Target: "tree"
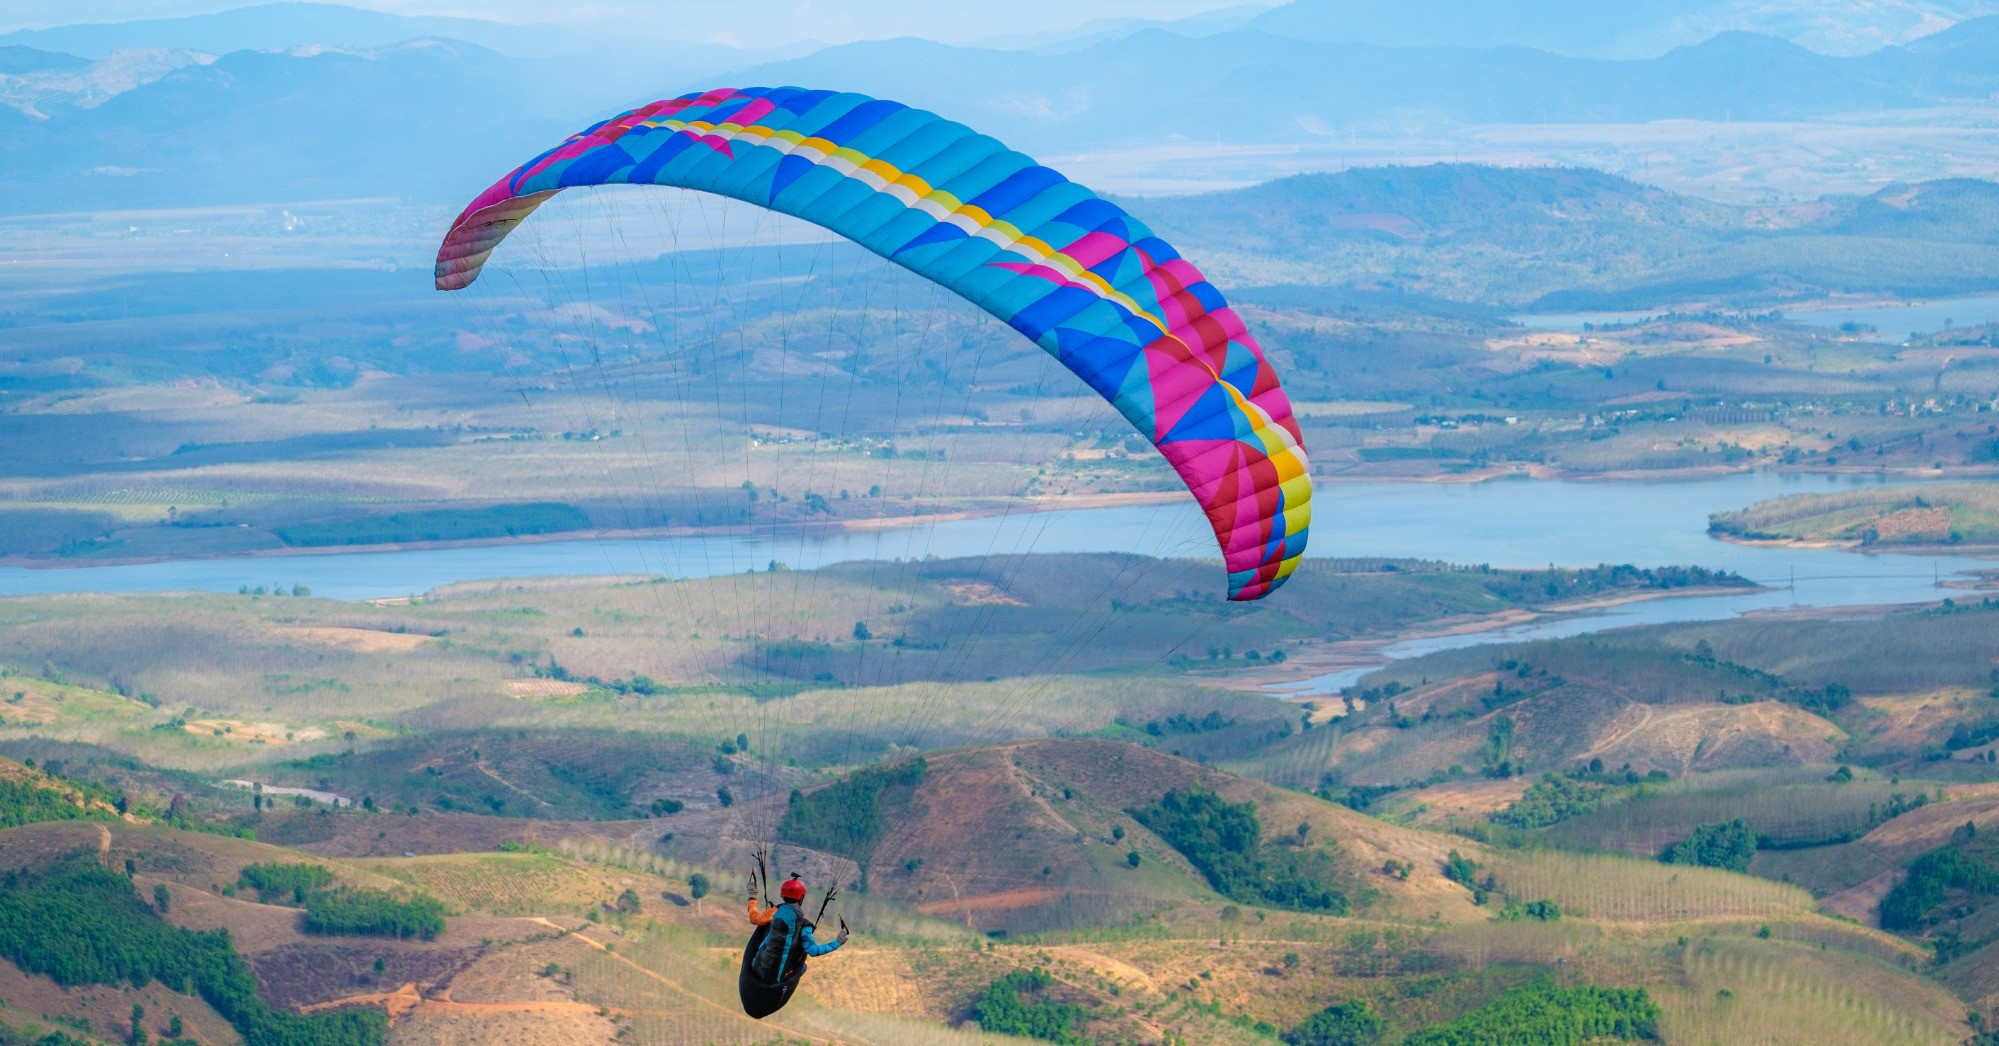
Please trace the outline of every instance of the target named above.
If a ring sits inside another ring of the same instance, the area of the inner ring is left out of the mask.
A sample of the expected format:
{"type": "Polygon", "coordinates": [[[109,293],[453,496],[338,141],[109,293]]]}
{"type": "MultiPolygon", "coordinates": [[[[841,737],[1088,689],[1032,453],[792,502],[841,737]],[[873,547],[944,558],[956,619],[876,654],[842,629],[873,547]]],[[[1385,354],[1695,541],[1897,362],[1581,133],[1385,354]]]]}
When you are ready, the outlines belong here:
{"type": "Polygon", "coordinates": [[[1720,868],[1746,873],[1757,849],[1757,837],[1753,828],[1743,820],[1738,818],[1725,823],[1706,823],[1698,825],[1686,839],[1667,848],[1660,856],[1662,862],[1720,868]]]}
{"type": "Polygon", "coordinates": [[[854,625],[852,633],[854,639],[860,641],[867,641],[872,639],[872,633],[865,621],[859,621],[857,620],[854,625]]]}
{"type": "Polygon", "coordinates": [[[434,898],[420,894],[405,899],[380,890],[342,887],[309,893],[304,900],[305,912],[303,927],[306,933],[432,939],[445,929],[444,906],[434,898]]]}
{"type": "Polygon", "coordinates": [[[793,791],[777,831],[778,839],[849,858],[859,864],[862,884],[867,883],[874,853],[882,834],[895,816],[911,799],[927,773],[927,764],[920,756],[909,760],[866,767],[813,792],[793,791]]]}
{"type": "Polygon", "coordinates": [[[19,870],[0,875],[0,956],[27,972],[45,974],[63,987],[92,984],[144,986],[154,981],[203,999],[237,1030],[246,1046],[379,1046],[386,1036],[386,1018],[380,1011],[352,1010],[303,1016],[272,1008],[258,996],[256,982],[225,930],[189,931],[166,922],[139,897],[131,880],[97,864],[93,854],[75,857],[37,873],[19,870]]]}
{"type": "Polygon", "coordinates": [[[1243,903],[1344,914],[1350,907],[1349,898],[1334,885],[1342,876],[1330,855],[1301,847],[1263,846],[1254,802],[1229,803],[1197,785],[1184,790],[1168,791],[1158,803],[1126,811],[1188,859],[1218,894],[1243,903]]]}
{"type": "Polygon", "coordinates": [[[170,902],[170,895],[168,887],[164,884],[156,884],[153,889],[154,908],[162,914],[168,913],[170,902]]]}
{"type": "Polygon", "coordinates": [[[1353,999],[1322,1010],[1283,1036],[1288,1046],[1368,1046],[1380,1040],[1384,1024],[1367,999],[1353,999]]]}
{"type": "Polygon", "coordinates": [[[635,890],[628,887],[619,894],[614,905],[617,911],[624,914],[637,914],[641,909],[641,900],[635,890]]]}
{"type": "Polygon", "coordinates": [[[696,872],[688,876],[688,885],[691,896],[694,900],[698,901],[707,895],[711,888],[711,882],[705,874],[696,872]]]}
{"type": "Polygon", "coordinates": [[[1644,989],[1623,989],[1588,986],[1561,989],[1545,978],[1534,984],[1511,991],[1497,1000],[1445,1024],[1419,1031],[1404,1040],[1405,1046],[1581,1046],[1606,1040],[1656,1039],[1659,1011],[1644,989]]]}

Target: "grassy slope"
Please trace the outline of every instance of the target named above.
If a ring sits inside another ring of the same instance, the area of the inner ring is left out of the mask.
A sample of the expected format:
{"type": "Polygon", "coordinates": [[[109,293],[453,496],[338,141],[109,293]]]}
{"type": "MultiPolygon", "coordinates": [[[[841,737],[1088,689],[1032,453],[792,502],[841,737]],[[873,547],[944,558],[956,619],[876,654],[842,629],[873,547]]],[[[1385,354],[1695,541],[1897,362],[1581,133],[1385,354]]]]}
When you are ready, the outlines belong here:
{"type": "MultiPolygon", "coordinates": [[[[1147,850],[1143,878],[1118,884],[1148,901],[1140,923],[1052,931],[1026,943],[992,945],[943,923],[867,899],[841,906],[863,931],[849,952],[821,961],[806,995],[773,1029],[852,1042],[940,1042],[984,980],[1020,965],[1045,965],[1097,1015],[1097,1034],[1147,1036],[1168,1028],[1199,1042],[1255,1041],[1202,1007],[1292,1024],[1326,1003],[1362,992],[1411,1022],[1442,1020],[1481,1004],[1557,957],[1592,981],[1650,986],[1686,1041],[1721,1041],[1722,1018],[1772,1029],[1773,1041],[1808,1041],[1812,1008],[1829,1005],[1899,1041],[1948,1041],[1949,1002],[1900,967],[1894,943],[1808,914],[1799,896],[1746,877],[1706,872],[1693,890],[1681,869],[1605,857],[1577,869],[1560,855],[1492,855],[1468,841],[1403,828],[1145,750],[1081,741],[1042,741],[936,755],[910,831],[946,848],[905,881],[883,876],[883,892],[915,892],[948,872],[951,821],[1002,839],[960,855],[987,869],[986,889],[1017,889],[1002,870],[1022,860],[1056,865],[1066,886],[1084,887],[1092,865],[1060,856],[1112,818],[1128,824],[1128,844],[1147,850]],[[1416,864],[1408,881],[1369,875],[1382,899],[1355,918],[1335,919],[1242,909],[1217,898],[1115,809],[1198,779],[1236,800],[1254,799],[1270,836],[1304,819],[1363,873],[1390,855],[1416,864]],[[1510,883],[1556,892],[1575,914],[1556,924],[1494,922],[1437,873],[1443,849],[1473,852],[1510,883]],[[1641,898],[1640,908],[1618,908],[1575,889],[1641,898]],[[998,780],[1017,781],[1011,799],[992,801],[998,780]],[[1730,987],[1736,1000],[1717,1010],[1718,988],[1730,987]],[[1765,922],[1779,931],[1766,941],[1751,932],[1765,922]],[[1461,971],[1438,983],[1435,970],[1461,971]]],[[[390,961],[383,989],[403,979],[452,988],[454,1000],[579,999],[608,1007],[638,1042],[755,1040],[733,1009],[734,944],[741,932],[733,888],[686,905],[686,873],[702,866],[610,849],[327,862],[353,882],[413,881],[446,897],[458,913],[439,942],[346,950],[284,930],[285,910],[214,896],[206,886],[252,860],[286,859],[276,847],[213,836],[120,825],[108,854],[136,858],[141,880],[173,883],[176,918],[232,927],[256,942],[259,967],[326,996],[378,990],[356,981],[379,951],[390,961]],[[642,916],[580,920],[628,886],[642,898],[642,916]],[[538,897],[565,934],[531,919],[538,897]]],[[[8,852],[34,862],[93,841],[93,826],[43,825],[7,833],[8,852]]],[[[461,1035],[499,1028],[504,1013],[451,1010],[439,1003],[404,1017],[403,1035],[457,1018],[461,1035]]],[[[586,1015],[546,1014],[551,1030],[586,1015]]],[[[708,873],[725,886],[734,878],[712,865],[708,873]]],[[[387,825],[398,817],[344,815],[387,825]]]]}
{"type": "MultiPolygon", "coordinates": [[[[1282,605],[1239,608],[1212,600],[1218,580],[1210,564],[1113,556],[1009,557],[865,565],[682,581],[605,579],[460,586],[409,606],[378,606],[286,597],[210,595],[61,596],[0,601],[0,661],[150,697],[157,712],[131,702],[44,709],[39,695],[12,713],[0,703],[0,735],[32,714],[40,737],[95,742],[165,766],[210,770],[345,750],[348,742],[381,742],[417,716],[425,734],[454,730],[641,730],[706,746],[748,732],[761,756],[821,766],[875,758],[884,741],[933,747],[1058,731],[1080,732],[1219,711],[1236,729],[1175,744],[1217,759],[1240,753],[1291,723],[1296,712],[1273,700],[1219,689],[1280,647],[1297,656],[1357,636],[1379,635],[1446,618],[1515,609],[1544,595],[1515,575],[1308,562],[1282,605]],[[609,688],[644,675],[652,693],[615,695],[609,688]],[[871,639],[854,639],[856,621],[866,623],[871,639]]],[[[586,797],[536,799],[490,781],[453,793],[455,803],[505,799],[511,812],[605,816],[616,811],[586,797]]],[[[386,770],[333,779],[360,793],[429,803],[436,796],[386,770]]],[[[440,757],[467,764],[476,740],[451,752],[406,750],[401,766],[421,767],[440,757]]],[[[689,779],[682,800],[711,794],[717,782],[689,779]]],[[[312,784],[326,771],[315,768],[292,783],[312,784]]],[[[21,687],[40,694],[45,684],[24,678],[21,687]]]]}

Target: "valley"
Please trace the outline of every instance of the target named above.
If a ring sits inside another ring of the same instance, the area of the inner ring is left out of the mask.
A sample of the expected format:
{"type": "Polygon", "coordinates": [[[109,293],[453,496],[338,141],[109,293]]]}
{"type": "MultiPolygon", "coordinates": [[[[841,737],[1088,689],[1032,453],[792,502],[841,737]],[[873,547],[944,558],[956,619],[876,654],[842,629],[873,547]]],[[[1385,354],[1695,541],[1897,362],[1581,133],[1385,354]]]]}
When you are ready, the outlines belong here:
{"type": "MultiPolygon", "coordinates": [[[[1229,686],[1229,674],[1324,643],[1532,597],[1542,583],[1503,572],[1312,567],[1293,582],[1308,598],[1246,615],[1174,593],[1198,576],[1100,556],[1029,556],[996,573],[976,560],[844,567],[677,582],[613,579],[463,585],[389,607],[274,594],[15,597],[2,603],[10,643],[0,739],[11,785],[5,863],[28,880],[80,862],[130,876],[141,900],[164,888],[168,924],[227,928],[271,1004],[316,1015],[329,1003],[387,1014],[389,1042],[532,1034],[540,1041],[989,1040],[970,1015],[986,985],[1015,970],[1039,971],[1091,1038],[1259,1042],[1342,1000],[1362,998],[1404,1033],[1467,1016],[1540,982],[1645,988],[1671,1041],[1720,1041],[1746,1025],[1782,1042],[1825,1035],[1828,1004],[1882,1041],[1955,1041],[1963,1014],[1995,1003],[1976,976],[1983,923],[1892,934],[1872,927],[1900,864],[1942,846],[1999,800],[1999,768],[1955,731],[1990,702],[1991,607],[1928,608],[1852,620],[1729,621],[1454,651],[1392,664],[1343,696],[1284,702],[1229,686]],[[836,908],[858,931],[849,949],[814,962],[802,1000],[758,1027],[736,1013],[728,985],[742,931],[739,886],[755,850],[774,842],[773,869],[848,888],[836,908]],[[1168,795],[1207,793],[1254,810],[1267,860],[1318,860],[1339,907],[1321,912],[1242,897],[1139,814],[1168,795]],[[320,865],[342,886],[442,902],[446,928],[433,939],[375,940],[304,933],[297,910],[244,895],[243,868],[268,863],[320,865]],[[1752,823],[1751,859],[1739,870],[1661,864],[1661,848],[1732,817],[1752,823]],[[809,826],[798,794],[879,805],[880,831],[830,835],[809,826]],[[1081,573],[1139,568],[1120,610],[1106,617],[1062,602],[1081,573]],[[1024,672],[979,652],[1039,628],[1055,656],[1024,672]],[[903,786],[852,791],[868,764],[915,767],[903,786]],[[892,604],[863,642],[844,636],[854,606],[892,604]],[[1150,638],[1189,628],[1201,637],[1192,658],[1150,638]]],[[[63,991],[25,971],[11,975],[0,1024],[110,1028],[136,1003],[229,1042],[228,1022],[199,999],[154,986],[63,991]]]]}

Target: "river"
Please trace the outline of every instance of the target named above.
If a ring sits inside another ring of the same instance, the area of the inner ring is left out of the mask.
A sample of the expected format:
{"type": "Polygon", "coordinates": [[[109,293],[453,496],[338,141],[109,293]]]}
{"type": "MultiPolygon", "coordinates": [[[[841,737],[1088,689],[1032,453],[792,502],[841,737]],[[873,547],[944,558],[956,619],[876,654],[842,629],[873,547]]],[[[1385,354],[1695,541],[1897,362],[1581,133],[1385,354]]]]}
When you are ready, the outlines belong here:
{"type": "MultiPolygon", "coordinates": [[[[1721,542],[1706,535],[1707,515],[1783,494],[1836,491],[1891,482],[1880,476],[1816,476],[1756,472],[1698,479],[1588,482],[1515,479],[1473,483],[1329,483],[1319,485],[1310,555],[1352,557],[1406,557],[1510,567],[1689,564],[1733,571],[1771,588],[1751,593],[1660,599],[1547,619],[1505,630],[1410,641],[1383,651],[1394,658],[1471,644],[1572,634],[1634,624],[1727,618],[1752,610],[1798,606],[1871,606],[1925,602],[1950,594],[1938,584],[1968,571],[1999,570],[1999,560],[1928,554],[1860,554],[1832,549],[1756,547],[1721,542]]],[[[452,548],[209,559],[92,567],[0,568],[0,595],[185,590],[232,592],[245,585],[305,585],[317,596],[355,600],[418,594],[444,584],[495,578],[591,574],[631,574],[700,577],[765,568],[774,560],[802,570],[849,560],[1121,551],[1168,557],[1214,556],[1205,521],[1190,502],[1159,506],[1051,511],[867,529],[776,530],[752,534],[573,540],[452,548]]],[[[1352,672],[1309,681],[1313,692],[1350,683],[1352,672]]]]}

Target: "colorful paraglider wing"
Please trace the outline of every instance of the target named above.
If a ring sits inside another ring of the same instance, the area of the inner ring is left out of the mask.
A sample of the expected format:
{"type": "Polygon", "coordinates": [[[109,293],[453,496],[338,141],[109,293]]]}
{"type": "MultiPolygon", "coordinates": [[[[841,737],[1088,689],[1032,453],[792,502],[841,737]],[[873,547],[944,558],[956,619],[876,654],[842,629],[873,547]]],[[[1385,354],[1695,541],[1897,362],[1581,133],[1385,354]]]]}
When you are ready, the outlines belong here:
{"type": "Polygon", "coordinates": [[[453,224],[437,255],[436,287],[451,291],[471,284],[498,243],[545,200],[566,187],[624,183],[680,187],[732,197],[818,224],[959,293],[1037,342],[1121,411],[1165,455],[1206,511],[1225,558],[1232,600],[1260,599],[1293,572],[1307,544],[1311,490],[1307,463],[1289,401],[1256,341],[1202,273],[1123,209],[1002,144],[929,112],[856,94],[786,88],[717,89],[650,104],[591,127],[508,174],[472,202],[453,224]]]}

